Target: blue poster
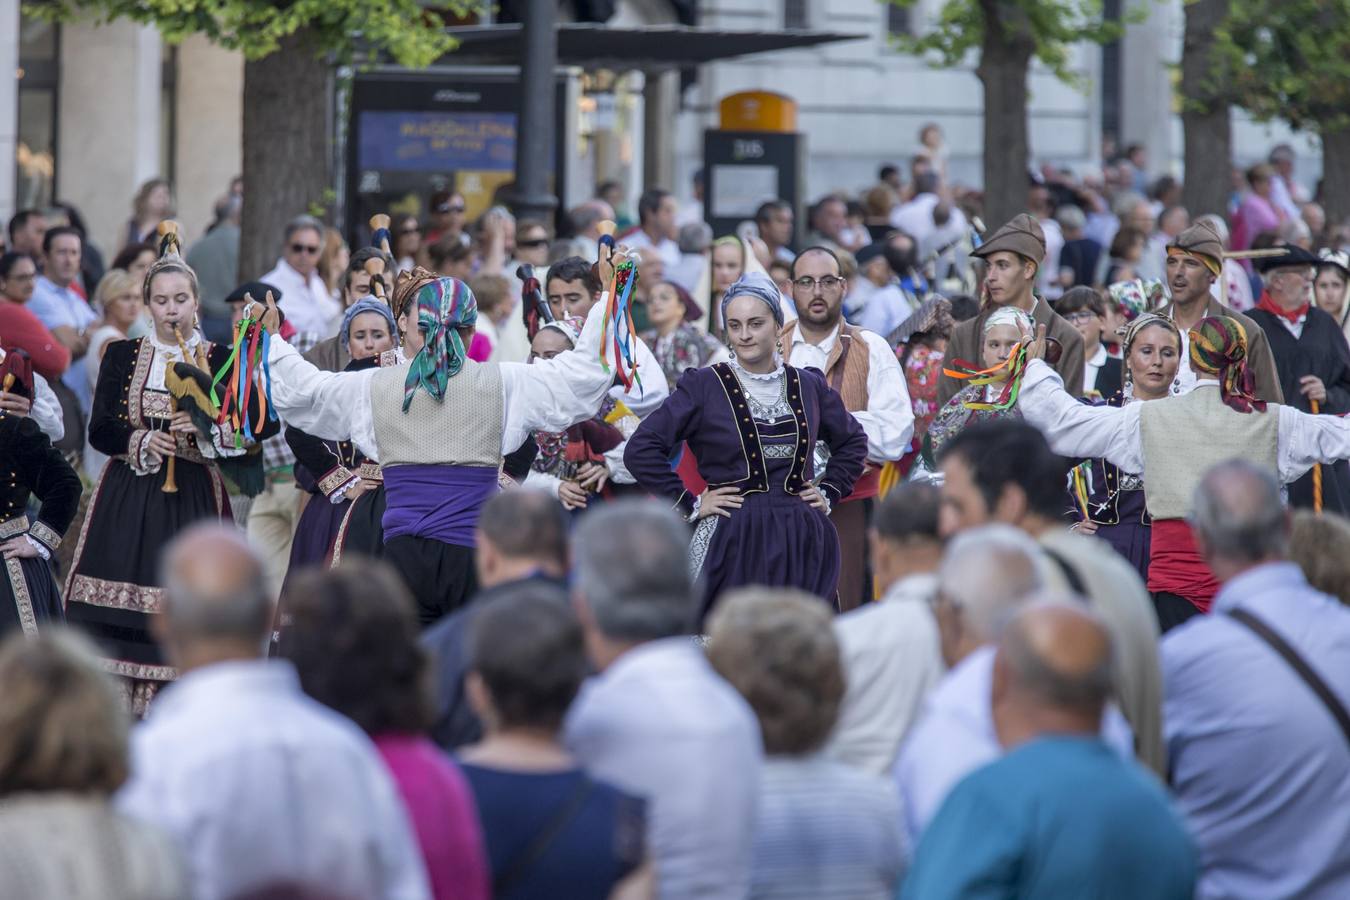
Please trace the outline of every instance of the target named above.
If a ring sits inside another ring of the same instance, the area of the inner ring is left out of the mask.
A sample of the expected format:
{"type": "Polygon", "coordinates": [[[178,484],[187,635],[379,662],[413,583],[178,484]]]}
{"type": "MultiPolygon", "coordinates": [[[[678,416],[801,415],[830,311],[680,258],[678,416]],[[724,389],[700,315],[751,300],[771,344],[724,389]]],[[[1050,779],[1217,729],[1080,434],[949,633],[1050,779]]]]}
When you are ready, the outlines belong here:
{"type": "Polygon", "coordinates": [[[359,113],[359,143],[358,166],[363,170],[443,172],[448,171],[511,171],[514,167],[516,148],[516,114],[507,113],[367,111],[359,113]]]}

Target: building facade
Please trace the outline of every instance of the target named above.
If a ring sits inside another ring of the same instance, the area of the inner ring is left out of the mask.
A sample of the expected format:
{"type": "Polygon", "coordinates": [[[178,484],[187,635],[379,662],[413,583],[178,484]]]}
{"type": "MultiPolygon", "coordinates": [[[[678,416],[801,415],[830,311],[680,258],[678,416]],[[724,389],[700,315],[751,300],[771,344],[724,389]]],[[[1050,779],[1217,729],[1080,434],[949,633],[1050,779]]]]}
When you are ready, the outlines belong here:
{"type": "MultiPolygon", "coordinates": [[[[171,47],[151,28],[132,23],[49,25],[22,15],[19,0],[0,0],[0,64],[17,73],[9,89],[0,89],[0,152],[16,162],[0,169],[0,215],[61,200],[76,204],[86,216],[93,240],[109,254],[121,247],[137,186],[156,175],[170,179],[189,241],[211,222],[213,205],[240,169],[243,59],[197,36],[171,47]]],[[[982,95],[973,62],[941,70],[894,48],[894,35],[926,27],[944,0],[921,0],[908,10],[871,0],[703,0],[699,12],[701,28],[768,31],[799,27],[861,36],[856,40],[706,64],[672,100],[676,112],[659,148],[643,147],[641,78],[601,77],[603,99],[584,92],[577,98],[582,137],[583,185],[618,176],[634,197],[647,180],[642,167],[664,154],[676,194],[688,195],[691,175],[701,166],[703,130],[716,126],[718,101],[731,92],[766,89],[789,95],[799,104],[798,128],[807,135],[806,196],[837,190],[854,192],[873,184],[880,163],[907,163],[922,125],[934,121],[945,131],[951,179],[973,185],[981,181],[982,95]],[[608,118],[603,141],[586,142],[589,122],[608,118]]],[[[1181,0],[1113,0],[1107,11],[1144,3],[1148,16],[1113,47],[1077,46],[1070,62],[1079,84],[1068,86],[1037,65],[1030,78],[1030,135],[1032,159],[1084,171],[1101,165],[1102,134],[1113,132],[1120,146],[1139,141],[1149,148],[1152,172],[1180,174],[1182,139],[1174,92],[1182,29],[1181,0]]],[[[1299,154],[1297,175],[1311,190],[1320,172],[1320,153],[1312,141],[1279,125],[1257,125],[1239,113],[1234,120],[1234,152],[1240,164],[1262,157],[1274,143],[1290,142],[1299,154]]],[[[613,24],[634,25],[676,21],[665,0],[621,0],[613,24]]]]}

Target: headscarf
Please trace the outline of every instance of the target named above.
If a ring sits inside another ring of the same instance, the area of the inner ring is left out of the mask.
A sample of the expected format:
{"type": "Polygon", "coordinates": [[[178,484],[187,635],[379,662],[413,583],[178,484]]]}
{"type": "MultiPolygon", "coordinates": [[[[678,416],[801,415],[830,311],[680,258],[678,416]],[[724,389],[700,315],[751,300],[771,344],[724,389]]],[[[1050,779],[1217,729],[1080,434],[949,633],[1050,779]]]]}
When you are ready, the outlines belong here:
{"type": "Polygon", "coordinates": [[[1118,282],[1109,286],[1108,291],[1110,298],[1118,305],[1127,321],[1131,321],[1140,315],[1156,309],[1163,294],[1163,284],[1160,280],[1146,279],[1136,279],[1129,281],[1118,282]]]}
{"type": "Polygon", "coordinates": [[[983,333],[987,333],[992,327],[1003,325],[1010,325],[1018,329],[1019,333],[1028,333],[1033,331],[1032,321],[1029,315],[1019,308],[1012,306],[1003,306],[996,309],[986,320],[983,327],[983,333]]]}
{"type": "Polygon", "coordinates": [[[540,331],[547,329],[551,329],[559,332],[566,338],[572,348],[578,343],[585,321],[578,317],[566,317],[566,318],[545,323],[540,327],[540,331]]]}
{"type": "MultiPolygon", "coordinates": [[[[447,277],[439,277],[423,282],[405,302],[416,303],[417,326],[424,336],[425,344],[412,360],[405,384],[403,411],[407,411],[419,386],[438,402],[442,402],[448,380],[459,373],[467,356],[458,328],[473,326],[477,319],[477,301],[469,287],[458,279],[447,277]]],[[[412,274],[414,279],[426,271],[419,269],[412,274]]]]}
{"type": "Polygon", "coordinates": [[[366,313],[376,313],[384,317],[397,346],[397,326],[392,312],[386,304],[373,297],[365,297],[354,304],[345,311],[340,328],[340,344],[345,349],[349,349],[350,333],[352,323],[357,316],[366,313]]]}
{"type": "Polygon", "coordinates": [[[1241,324],[1235,319],[1225,316],[1203,318],[1188,334],[1191,366],[1198,372],[1218,376],[1221,398],[1225,404],[1239,412],[1265,411],[1267,404],[1254,396],[1254,380],[1247,366],[1247,337],[1241,324]]]}
{"type": "Polygon", "coordinates": [[[1127,358],[1134,341],[1141,332],[1150,326],[1161,326],[1177,337],[1179,349],[1181,344],[1180,331],[1173,320],[1151,313],[1143,313],[1118,330],[1117,334],[1122,338],[1122,354],[1127,358]]]}
{"type": "Polygon", "coordinates": [[[769,308],[776,324],[781,328],[785,322],[781,304],[781,295],[776,284],[765,272],[746,272],[728,288],[720,304],[721,321],[725,324],[727,307],[734,298],[741,296],[751,296],[764,302],[769,308]]]}

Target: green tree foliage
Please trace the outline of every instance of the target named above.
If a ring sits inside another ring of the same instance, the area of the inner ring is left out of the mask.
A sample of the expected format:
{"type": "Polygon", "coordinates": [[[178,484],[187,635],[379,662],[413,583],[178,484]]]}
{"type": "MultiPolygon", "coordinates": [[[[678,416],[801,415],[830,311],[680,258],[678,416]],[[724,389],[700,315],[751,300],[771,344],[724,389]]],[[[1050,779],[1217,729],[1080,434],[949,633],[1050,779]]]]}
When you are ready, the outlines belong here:
{"type": "MultiPolygon", "coordinates": [[[[961,64],[969,52],[983,47],[989,24],[1012,40],[1024,41],[1030,46],[1032,55],[1057,77],[1069,84],[1079,84],[1079,79],[1069,66],[1072,45],[1081,42],[1107,43],[1121,37],[1122,23],[1104,20],[1101,0],[948,0],[942,8],[932,31],[916,36],[902,35],[896,37],[897,45],[909,52],[923,54],[936,53],[933,65],[950,66],[961,64]]],[[[913,7],[919,0],[890,0],[901,7],[913,7]]]]}
{"type": "MultiPolygon", "coordinates": [[[[168,41],[179,42],[191,34],[202,34],[223,47],[242,52],[248,59],[259,59],[277,50],[282,40],[305,30],[316,51],[332,53],[341,61],[351,60],[359,43],[383,51],[404,66],[423,68],[454,47],[454,40],[444,33],[444,19],[415,0],[295,0],[281,4],[267,0],[55,0],[23,4],[27,13],[52,20],[67,21],[91,17],[106,21],[123,18],[157,26],[168,41]]],[[[464,12],[465,0],[452,0],[442,5],[459,13],[464,12]]]]}

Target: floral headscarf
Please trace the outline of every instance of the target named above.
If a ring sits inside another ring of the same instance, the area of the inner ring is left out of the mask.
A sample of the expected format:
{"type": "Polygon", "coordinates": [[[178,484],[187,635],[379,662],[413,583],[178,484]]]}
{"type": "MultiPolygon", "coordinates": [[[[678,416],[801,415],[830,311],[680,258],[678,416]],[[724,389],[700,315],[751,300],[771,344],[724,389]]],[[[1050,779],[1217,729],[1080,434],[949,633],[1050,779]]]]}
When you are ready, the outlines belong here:
{"type": "Polygon", "coordinates": [[[1111,299],[1121,310],[1126,320],[1130,321],[1142,314],[1157,309],[1163,296],[1163,282],[1146,278],[1114,283],[1107,288],[1111,299]]]}
{"type": "Polygon", "coordinates": [[[418,328],[424,335],[425,344],[412,360],[405,384],[403,411],[408,410],[419,386],[438,402],[442,402],[449,379],[459,373],[468,355],[458,329],[475,325],[477,318],[477,304],[475,296],[466,284],[456,278],[440,277],[433,280],[424,280],[407,301],[410,305],[415,304],[418,328]]]}

